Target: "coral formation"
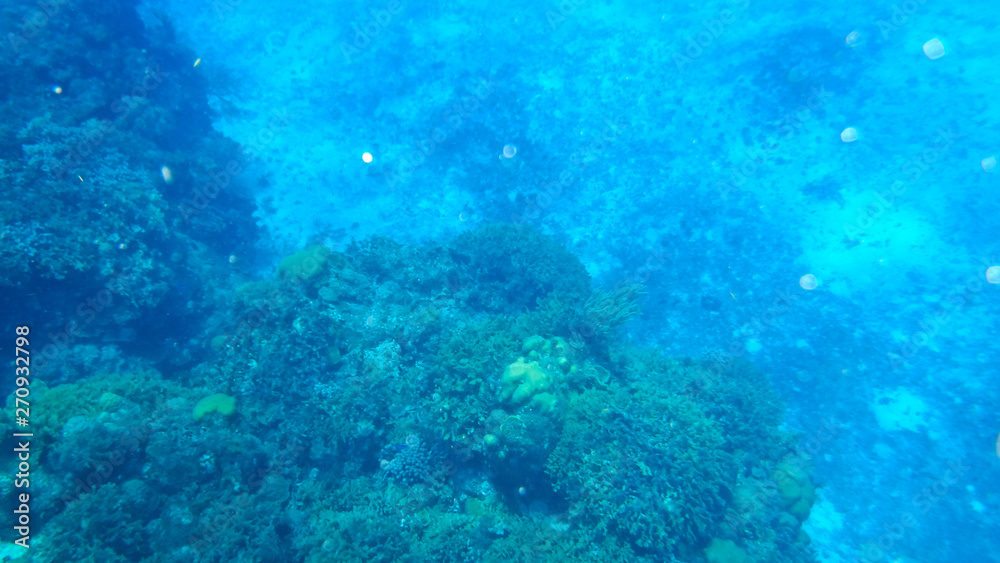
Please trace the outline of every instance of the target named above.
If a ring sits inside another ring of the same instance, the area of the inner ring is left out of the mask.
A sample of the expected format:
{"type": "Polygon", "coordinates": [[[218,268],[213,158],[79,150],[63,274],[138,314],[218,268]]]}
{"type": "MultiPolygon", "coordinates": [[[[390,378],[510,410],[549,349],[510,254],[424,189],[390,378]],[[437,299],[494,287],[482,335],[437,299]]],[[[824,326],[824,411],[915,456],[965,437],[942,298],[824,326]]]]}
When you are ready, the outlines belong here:
{"type": "Polygon", "coordinates": [[[790,514],[796,517],[800,522],[807,519],[815,499],[815,488],[808,473],[801,467],[789,462],[783,462],[774,467],[773,478],[783,502],[783,508],[790,514]]]}
{"type": "MultiPolygon", "coordinates": [[[[78,560],[92,552],[111,562],[139,554],[168,553],[185,543],[206,559],[267,558],[275,542],[282,542],[302,560],[453,560],[457,552],[485,561],[509,560],[530,552],[534,560],[652,561],[703,554],[715,561],[763,560],[810,561],[800,527],[812,497],[810,481],[783,456],[793,438],[778,429],[782,412],[762,373],[740,363],[723,379],[695,360],[671,360],[608,332],[600,342],[578,338],[566,327],[582,317],[586,298],[572,285],[552,285],[533,306],[514,313],[506,303],[492,312],[483,309],[481,287],[496,283],[488,278],[449,285],[449,277],[465,263],[466,255],[437,248],[395,245],[383,241],[357,243],[342,254],[324,252],[301,285],[302,252],[283,263],[274,279],[239,285],[220,325],[226,331],[200,337],[215,350],[168,382],[151,373],[97,378],[38,392],[47,417],[39,433],[48,446],[44,465],[70,478],[47,475],[66,502],[41,509],[51,522],[45,529],[53,560],[78,560]],[[68,523],[89,513],[122,511],[106,503],[130,504],[133,494],[150,494],[145,486],[164,493],[127,517],[133,524],[106,538],[85,543],[68,523]],[[761,466],[786,479],[775,498],[749,503],[750,475],[760,480],[761,466]],[[235,413],[235,398],[205,389],[240,389],[240,417],[227,417],[224,424],[189,424],[235,413]],[[289,504],[297,508],[280,526],[253,515],[282,513],[289,504]],[[387,271],[376,253],[387,251],[397,267],[387,271]],[[122,460],[91,463],[110,448],[122,460]],[[137,434],[127,423],[142,418],[153,421],[137,434]],[[176,455],[179,442],[199,455],[176,455]]],[[[523,232],[517,236],[537,241],[536,263],[559,263],[568,257],[540,235],[523,232]]],[[[460,242],[492,238],[477,233],[460,242]]]]}
{"type": "Polygon", "coordinates": [[[501,378],[501,395],[504,401],[515,407],[524,406],[546,413],[553,413],[558,403],[558,396],[555,389],[559,377],[575,369],[568,357],[569,347],[565,340],[560,337],[547,339],[539,335],[533,335],[525,340],[521,350],[524,356],[507,366],[501,378]]]}
{"type": "Polygon", "coordinates": [[[732,541],[728,539],[722,540],[718,539],[714,539],[707,549],[705,549],[705,557],[709,563],[746,563],[748,559],[746,552],[732,541]]]}
{"type": "Polygon", "coordinates": [[[193,410],[192,415],[193,419],[197,421],[201,419],[210,413],[216,412],[223,416],[230,416],[236,411],[236,399],[230,396],[222,393],[217,393],[205,397],[198,401],[193,410]]]}
{"type": "Polygon", "coordinates": [[[7,49],[0,71],[0,180],[11,195],[0,200],[0,285],[13,290],[0,292],[0,308],[20,318],[53,319],[38,347],[33,368],[47,368],[52,384],[71,369],[82,348],[100,336],[106,346],[135,346],[157,360],[167,357],[174,366],[189,363],[200,347],[188,344],[191,335],[221,303],[215,285],[224,278],[213,264],[223,263],[236,249],[231,241],[252,238],[255,228],[249,195],[230,188],[236,181],[218,166],[242,161],[238,144],[213,129],[204,74],[192,67],[193,53],[177,43],[168,23],[145,28],[132,2],[103,3],[87,0],[40,10],[36,4],[18,0],[3,5],[7,49]],[[208,191],[215,194],[191,214],[181,211],[190,200],[208,191]],[[44,290],[46,299],[16,299],[15,295],[44,290]],[[58,322],[42,311],[61,311],[58,322]],[[46,290],[57,285],[74,291],[46,290]]]}
{"type": "Polygon", "coordinates": [[[536,361],[526,362],[522,358],[508,366],[505,370],[501,381],[503,386],[502,395],[505,400],[517,405],[521,405],[531,400],[533,405],[536,400],[543,396],[551,398],[552,394],[547,392],[552,385],[552,376],[542,369],[536,361]]]}
{"type": "Polygon", "coordinates": [[[554,293],[561,294],[564,300],[584,300],[589,293],[589,277],[579,260],[558,244],[530,228],[499,224],[488,224],[459,236],[451,247],[455,261],[464,267],[462,272],[471,272],[469,305],[491,311],[519,311],[525,307],[534,308],[538,300],[554,293]]]}
{"type": "Polygon", "coordinates": [[[323,245],[313,245],[284,258],[277,267],[278,276],[287,280],[297,280],[307,281],[315,278],[323,272],[331,255],[331,251],[323,245]]]}
{"type": "Polygon", "coordinates": [[[429,479],[440,456],[416,436],[410,436],[404,444],[388,446],[382,450],[385,457],[380,463],[381,470],[388,479],[407,486],[429,479]]]}

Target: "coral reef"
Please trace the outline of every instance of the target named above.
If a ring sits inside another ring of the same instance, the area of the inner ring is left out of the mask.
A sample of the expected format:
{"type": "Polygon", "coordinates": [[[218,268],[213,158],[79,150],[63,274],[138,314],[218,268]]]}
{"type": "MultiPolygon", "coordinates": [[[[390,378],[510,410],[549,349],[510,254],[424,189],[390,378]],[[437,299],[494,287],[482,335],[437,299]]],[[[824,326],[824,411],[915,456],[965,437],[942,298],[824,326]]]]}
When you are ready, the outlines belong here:
{"type": "MultiPolygon", "coordinates": [[[[581,315],[588,298],[575,283],[542,285],[531,274],[514,285],[545,289],[531,308],[514,313],[506,304],[484,311],[480,287],[499,283],[486,271],[465,278],[469,240],[492,240],[496,227],[487,226],[454,243],[467,250],[362,241],[340,253],[323,251],[319,269],[279,265],[273,279],[242,284],[232,292],[232,305],[211,320],[218,331],[199,338],[211,352],[168,382],[151,370],[131,375],[97,377],[46,391],[40,401],[48,414],[41,437],[48,445],[40,475],[65,501],[44,506],[43,561],[78,560],[93,554],[111,562],[155,555],[163,560],[319,560],[370,561],[428,560],[645,561],[690,558],[702,553],[710,560],[811,561],[800,527],[812,498],[807,472],[787,456],[794,438],[780,431],[781,408],[762,373],[743,363],[721,378],[697,361],[666,358],[610,332],[597,344],[565,329],[581,315]],[[96,531],[107,522],[90,514],[114,514],[130,522],[110,536],[96,531]],[[388,251],[391,271],[375,256],[388,251]],[[770,495],[754,494],[765,486],[771,474],[770,495]],[[129,421],[148,420],[137,433],[129,421]],[[121,452],[112,460],[101,453],[117,448],[121,452]],[[87,520],[83,534],[71,521],[87,520]],[[133,494],[156,497],[140,503],[133,494]]],[[[570,260],[553,242],[525,229],[516,236],[535,241],[534,263],[554,264],[570,260]]]]}
{"type": "Polygon", "coordinates": [[[239,146],[212,129],[204,77],[192,67],[193,53],[176,43],[168,21],[146,27],[138,17],[135,1],[117,0],[107,3],[86,0],[43,7],[21,0],[3,4],[5,51],[0,66],[0,180],[11,195],[0,200],[0,283],[0,307],[20,318],[51,319],[44,332],[50,337],[39,345],[38,369],[46,365],[53,376],[69,370],[74,347],[97,339],[156,351],[164,363],[187,364],[199,350],[187,346],[186,330],[201,323],[216,296],[215,285],[224,278],[213,264],[222,264],[235,248],[220,247],[219,240],[249,239],[256,229],[251,218],[252,204],[245,193],[219,187],[213,203],[195,216],[181,217],[180,203],[213,183],[229,162],[240,161],[239,146]],[[43,308],[37,300],[15,299],[17,292],[45,291],[50,288],[74,288],[47,292],[43,308]]]}
{"type": "Polygon", "coordinates": [[[380,462],[380,466],[386,478],[407,486],[429,479],[435,467],[435,463],[439,461],[440,455],[415,436],[411,436],[406,439],[405,444],[388,446],[382,452],[385,458],[380,462]]]}
{"type": "Polygon", "coordinates": [[[583,300],[590,294],[589,277],[579,260],[558,244],[531,228],[502,224],[488,224],[459,236],[451,246],[454,259],[462,267],[459,279],[472,285],[469,305],[492,312],[507,311],[519,311],[526,307],[534,308],[538,300],[556,292],[566,300],[583,300]]]}

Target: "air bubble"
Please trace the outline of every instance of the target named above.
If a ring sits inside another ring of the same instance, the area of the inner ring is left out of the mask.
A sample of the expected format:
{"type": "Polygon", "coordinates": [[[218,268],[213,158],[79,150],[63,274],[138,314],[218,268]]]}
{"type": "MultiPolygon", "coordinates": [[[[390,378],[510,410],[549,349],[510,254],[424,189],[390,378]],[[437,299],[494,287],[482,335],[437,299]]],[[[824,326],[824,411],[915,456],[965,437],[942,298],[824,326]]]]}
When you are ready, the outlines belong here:
{"type": "Polygon", "coordinates": [[[1000,284],[1000,265],[995,265],[990,267],[986,271],[986,278],[989,284],[1000,284]]]}
{"type": "Polygon", "coordinates": [[[935,38],[926,42],[923,46],[923,51],[927,57],[933,60],[940,58],[946,54],[944,45],[939,39],[935,38]]]}

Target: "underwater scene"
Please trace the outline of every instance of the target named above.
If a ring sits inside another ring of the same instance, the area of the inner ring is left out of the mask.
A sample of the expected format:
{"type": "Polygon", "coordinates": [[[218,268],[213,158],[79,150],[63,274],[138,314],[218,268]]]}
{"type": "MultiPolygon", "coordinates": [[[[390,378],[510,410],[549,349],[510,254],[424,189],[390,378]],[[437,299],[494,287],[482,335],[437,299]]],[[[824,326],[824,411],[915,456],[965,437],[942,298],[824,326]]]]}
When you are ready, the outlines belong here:
{"type": "Polygon", "coordinates": [[[423,3],[406,0],[3,0],[0,11],[0,392],[3,398],[0,467],[0,561],[52,563],[592,562],[791,563],[1000,562],[1000,16],[996,2],[923,0],[823,2],[565,0],[423,3]]]}

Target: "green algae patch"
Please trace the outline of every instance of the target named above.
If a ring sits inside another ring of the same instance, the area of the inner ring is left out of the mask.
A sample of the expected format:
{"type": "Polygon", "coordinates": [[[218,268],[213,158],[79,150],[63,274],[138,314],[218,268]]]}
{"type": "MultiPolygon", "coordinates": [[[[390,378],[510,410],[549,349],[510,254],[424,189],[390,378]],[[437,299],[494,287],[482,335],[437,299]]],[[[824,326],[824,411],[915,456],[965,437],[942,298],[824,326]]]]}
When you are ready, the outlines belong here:
{"type": "Polygon", "coordinates": [[[283,279],[309,281],[321,274],[326,269],[327,263],[332,253],[325,245],[312,245],[285,258],[280,262],[277,268],[278,277],[283,279]]]}
{"type": "Polygon", "coordinates": [[[193,409],[193,417],[196,421],[201,419],[209,413],[213,412],[217,412],[225,416],[231,415],[235,412],[236,406],[236,399],[230,396],[222,393],[216,393],[200,400],[193,409]]]}
{"type": "Polygon", "coordinates": [[[776,467],[773,473],[773,477],[783,501],[783,507],[787,512],[801,521],[805,521],[808,517],[815,499],[815,488],[808,474],[804,469],[791,463],[783,462],[776,467]]]}

